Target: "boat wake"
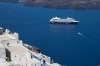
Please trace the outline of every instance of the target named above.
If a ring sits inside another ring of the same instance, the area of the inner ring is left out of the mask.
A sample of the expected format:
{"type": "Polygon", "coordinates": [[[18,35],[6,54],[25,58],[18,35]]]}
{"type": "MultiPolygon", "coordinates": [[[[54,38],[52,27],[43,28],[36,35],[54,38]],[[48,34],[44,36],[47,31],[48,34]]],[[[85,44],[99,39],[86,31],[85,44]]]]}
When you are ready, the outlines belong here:
{"type": "Polygon", "coordinates": [[[77,33],[77,34],[90,41],[94,41],[92,39],[80,32],[77,33]]]}
{"type": "Polygon", "coordinates": [[[78,32],[78,35],[84,35],[82,33],[78,32]]]}
{"type": "Polygon", "coordinates": [[[98,44],[100,43],[100,42],[97,41],[90,37],[89,37],[86,35],[80,32],[77,33],[77,34],[86,39],[90,41],[91,42],[98,44]]]}

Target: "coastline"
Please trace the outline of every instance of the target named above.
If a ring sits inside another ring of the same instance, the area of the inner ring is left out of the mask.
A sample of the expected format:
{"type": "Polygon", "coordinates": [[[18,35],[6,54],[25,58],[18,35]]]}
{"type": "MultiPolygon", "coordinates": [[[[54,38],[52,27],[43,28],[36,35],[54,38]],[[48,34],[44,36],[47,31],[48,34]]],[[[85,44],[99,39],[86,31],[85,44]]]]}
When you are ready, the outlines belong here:
{"type": "Polygon", "coordinates": [[[66,1],[68,0],[62,1],[64,0],[59,1],[59,0],[58,1],[54,0],[55,1],[41,0],[42,1],[38,0],[34,1],[34,0],[33,1],[29,0],[0,0],[0,2],[7,2],[20,3],[18,2],[23,3],[23,5],[27,6],[36,7],[36,6],[39,7],[51,8],[62,9],[66,9],[79,10],[99,10],[100,8],[100,1],[98,0],[94,1],[96,0],[88,1],[87,0],[81,1],[83,0],[77,1],[78,0],[72,1],[74,0],[70,1],[66,1]]]}

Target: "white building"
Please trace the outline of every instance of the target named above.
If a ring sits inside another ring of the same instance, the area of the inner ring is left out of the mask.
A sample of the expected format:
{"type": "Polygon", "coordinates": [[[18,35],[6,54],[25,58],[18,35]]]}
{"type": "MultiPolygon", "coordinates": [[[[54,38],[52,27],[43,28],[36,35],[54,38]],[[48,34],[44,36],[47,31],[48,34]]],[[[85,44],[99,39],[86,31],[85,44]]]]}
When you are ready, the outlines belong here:
{"type": "Polygon", "coordinates": [[[24,43],[23,42],[19,40],[19,36],[18,33],[11,33],[10,30],[6,29],[5,32],[1,29],[3,28],[0,28],[0,60],[1,58],[0,62],[0,66],[60,66],[62,65],[55,63],[57,64],[51,63],[51,58],[48,56],[44,55],[40,53],[38,53],[27,48],[23,45],[24,43]],[[7,59],[11,62],[8,62],[4,59],[7,59]]]}
{"type": "Polygon", "coordinates": [[[6,57],[6,53],[5,48],[0,42],[0,58],[1,58],[5,59],[6,57]]]}
{"type": "Polygon", "coordinates": [[[7,48],[8,53],[10,56],[9,56],[11,61],[15,62],[15,63],[19,63],[20,65],[23,65],[23,66],[34,66],[33,64],[35,64],[35,66],[40,66],[40,61],[34,58],[33,59],[31,54],[30,51],[26,48],[24,46],[21,45],[13,45],[13,46],[8,46],[8,47],[6,47],[7,48]],[[32,65],[31,65],[32,64],[32,65]]]}
{"type": "Polygon", "coordinates": [[[8,34],[10,33],[10,31],[6,29],[4,34],[0,35],[0,43],[5,46],[9,45],[13,44],[11,45],[17,44],[19,39],[17,38],[19,37],[17,33],[12,34],[8,34]]]}

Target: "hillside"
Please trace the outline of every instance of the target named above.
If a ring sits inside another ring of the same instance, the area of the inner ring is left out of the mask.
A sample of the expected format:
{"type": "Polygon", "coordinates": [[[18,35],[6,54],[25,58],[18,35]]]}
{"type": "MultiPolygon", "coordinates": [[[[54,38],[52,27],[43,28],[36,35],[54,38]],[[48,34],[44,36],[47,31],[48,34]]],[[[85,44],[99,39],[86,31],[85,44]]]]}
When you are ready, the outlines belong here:
{"type": "MultiPolygon", "coordinates": [[[[59,8],[72,9],[100,9],[100,0],[18,0],[19,1],[17,2],[23,1],[24,3],[24,5],[29,6],[41,6],[46,7],[59,8]]],[[[17,0],[4,0],[7,1],[17,1],[17,0]]],[[[2,0],[0,0],[0,1],[4,1],[2,0]]]]}

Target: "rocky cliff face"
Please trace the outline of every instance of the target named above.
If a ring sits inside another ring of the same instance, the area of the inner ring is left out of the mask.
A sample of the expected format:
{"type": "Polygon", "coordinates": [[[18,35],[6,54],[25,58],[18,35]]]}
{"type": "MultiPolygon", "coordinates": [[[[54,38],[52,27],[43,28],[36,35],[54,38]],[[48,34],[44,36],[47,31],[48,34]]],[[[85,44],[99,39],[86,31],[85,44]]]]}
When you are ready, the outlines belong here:
{"type": "MultiPolygon", "coordinates": [[[[66,9],[100,9],[100,0],[26,0],[24,1],[24,5],[27,5],[27,6],[43,6],[43,7],[52,7],[52,8],[66,8],[66,9]]],[[[14,0],[6,0],[6,1],[14,1],[14,0]]],[[[17,1],[15,0],[15,1],[17,1]]],[[[0,0],[1,1],[1,0],[0,0]]]]}
{"type": "Polygon", "coordinates": [[[100,0],[27,0],[25,3],[25,5],[32,6],[42,6],[47,7],[60,8],[74,9],[100,9],[100,0]]]}
{"type": "Polygon", "coordinates": [[[18,2],[18,0],[0,0],[0,2],[18,2]]]}

